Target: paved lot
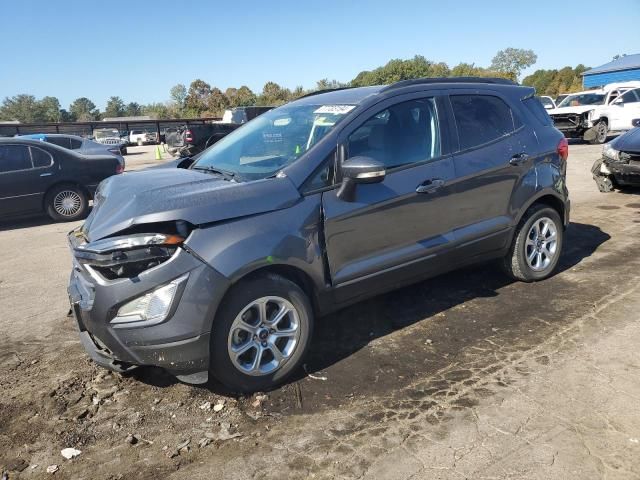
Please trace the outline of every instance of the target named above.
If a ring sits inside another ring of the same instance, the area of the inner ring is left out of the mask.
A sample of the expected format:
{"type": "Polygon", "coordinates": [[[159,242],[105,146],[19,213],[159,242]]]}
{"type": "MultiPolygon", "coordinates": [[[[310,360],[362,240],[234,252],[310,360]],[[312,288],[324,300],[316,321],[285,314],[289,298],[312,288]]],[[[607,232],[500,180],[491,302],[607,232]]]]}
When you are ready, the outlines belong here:
{"type": "MultiPolygon", "coordinates": [[[[67,315],[66,282],[70,261],[63,234],[75,225],[52,224],[41,218],[0,225],[0,392],[0,467],[11,471],[12,478],[50,478],[46,466],[59,465],[55,478],[190,478],[194,479],[305,478],[438,479],[640,479],[640,322],[639,267],[640,199],[638,192],[599,194],[588,169],[599,154],[599,147],[571,145],[568,180],[574,206],[559,274],[538,284],[513,283],[487,265],[447,275],[361,303],[321,320],[305,370],[296,381],[264,396],[230,397],[215,383],[203,389],[180,384],[157,370],[145,369],[128,378],[107,375],[86,360],[67,315]],[[83,454],[70,462],[59,454],[63,447],[77,447],[83,454]],[[206,402],[225,404],[221,411],[210,410],[206,402]],[[134,446],[126,441],[129,433],[139,439],[134,446]]],[[[127,158],[130,168],[146,163],[141,159],[127,158]]]]}

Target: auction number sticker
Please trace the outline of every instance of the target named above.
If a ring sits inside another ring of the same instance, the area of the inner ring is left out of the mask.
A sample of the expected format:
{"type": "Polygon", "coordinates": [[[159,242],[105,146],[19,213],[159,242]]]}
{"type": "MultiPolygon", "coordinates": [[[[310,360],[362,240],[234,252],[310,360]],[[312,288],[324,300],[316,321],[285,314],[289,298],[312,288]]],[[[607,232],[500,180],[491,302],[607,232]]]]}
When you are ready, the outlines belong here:
{"type": "Polygon", "coordinates": [[[345,114],[349,112],[355,108],[355,105],[323,105],[314,111],[315,114],[335,114],[339,115],[341,114],[345,114]]]}

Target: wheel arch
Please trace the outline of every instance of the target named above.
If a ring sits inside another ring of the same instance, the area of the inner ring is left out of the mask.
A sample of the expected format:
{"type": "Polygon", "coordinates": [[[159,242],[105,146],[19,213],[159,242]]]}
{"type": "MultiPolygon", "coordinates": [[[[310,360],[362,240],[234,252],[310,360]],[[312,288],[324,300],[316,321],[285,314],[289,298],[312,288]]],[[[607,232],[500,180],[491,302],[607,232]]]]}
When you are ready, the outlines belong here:
{"type": "Polygon", "coordinates": [[[70,186],[75,187],[81,190],[89,201],[92,197],[91,192],[81,183],[69,180],[60,180],[53,184],[48,187],[44,193],[42,200],[42,210],[46,211],[49,196],[54,189],[63,186],[70,186]]]}
{"type": "Polygon", "coordinates": [[[222,302],[231,289],[236,285],[241,282],[257,278],[266,276],[270,274],[277,275],[286,279],[294,283],[304,291],[312,305],[315,313],[320,311],[319,305],[318,292],[310,275],[302,269],[292,265],[286,264],[270,264],[258,266],[249,271],[244,272],[236,278],[234,278],[223,296],[222,302]]]}
{"type": "Polygon", "coordinates": [[[567,210],[564,200],[554,193],[547,191],[541,193],[533,198],[521,208],[521,209],[516,220],[516,224],[520,223],[520,222],[527,211],[535,204],[541,204],[546,205],[556,210],[562,220],[565,227],[565,229],[568,223],[567,210]]]}

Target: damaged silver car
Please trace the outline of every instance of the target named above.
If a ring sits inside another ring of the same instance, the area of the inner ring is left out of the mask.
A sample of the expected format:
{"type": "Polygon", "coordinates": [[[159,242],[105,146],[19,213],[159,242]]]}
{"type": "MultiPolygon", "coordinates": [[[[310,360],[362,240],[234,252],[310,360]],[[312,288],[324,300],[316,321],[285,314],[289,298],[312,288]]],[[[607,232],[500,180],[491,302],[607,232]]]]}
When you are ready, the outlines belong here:
{"type": "Polygon", "coordinates": [[[611,142],[604,145],[602,154],[602,158],[595,161],[592,167],[592,171],[593,177],[598,187],[601,192],[612,192],[615,188],[634,187],[640,187],[640,128],[634,128],[611,142]]]}

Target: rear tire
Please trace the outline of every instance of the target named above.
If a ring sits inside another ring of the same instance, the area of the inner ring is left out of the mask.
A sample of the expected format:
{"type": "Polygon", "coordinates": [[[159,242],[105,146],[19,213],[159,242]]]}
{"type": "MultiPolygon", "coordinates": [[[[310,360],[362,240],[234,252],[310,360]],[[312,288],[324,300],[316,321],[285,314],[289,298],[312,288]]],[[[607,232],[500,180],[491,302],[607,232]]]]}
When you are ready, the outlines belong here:
{"type": "Polygon", "coordinates": [[[86,194],[80,187],[73,185],[58,185],[48,192],[45,198],[45,208],[48,215],[56,222],[75,221],[85,217],[88,210],[88,199],[86,194]]]}
{"type": "Polygon", "coordinates": [[[539,281],[551,276],[557,265],[562,251],[564,230],[562,221],[556,210],[543,204],[535,204],[527,210],[516,230],[509,252],[503,259],[503,268],[507,274],[516,280],[527,282],[539,281]]]}
{"type": "Polygon", "coordinates": [[[308,298],[299,286],[287,279],[277,275],[270,274],[237,283],[227,295],[214,321],[211,338],[210,373],[232,391],[246,393],[271,389],[283,382],[296,370],[301,363],[310,343],[313,326],[313,311],[308,298]],[[279,313],[283,317],[277,321],[279,313]]]}

